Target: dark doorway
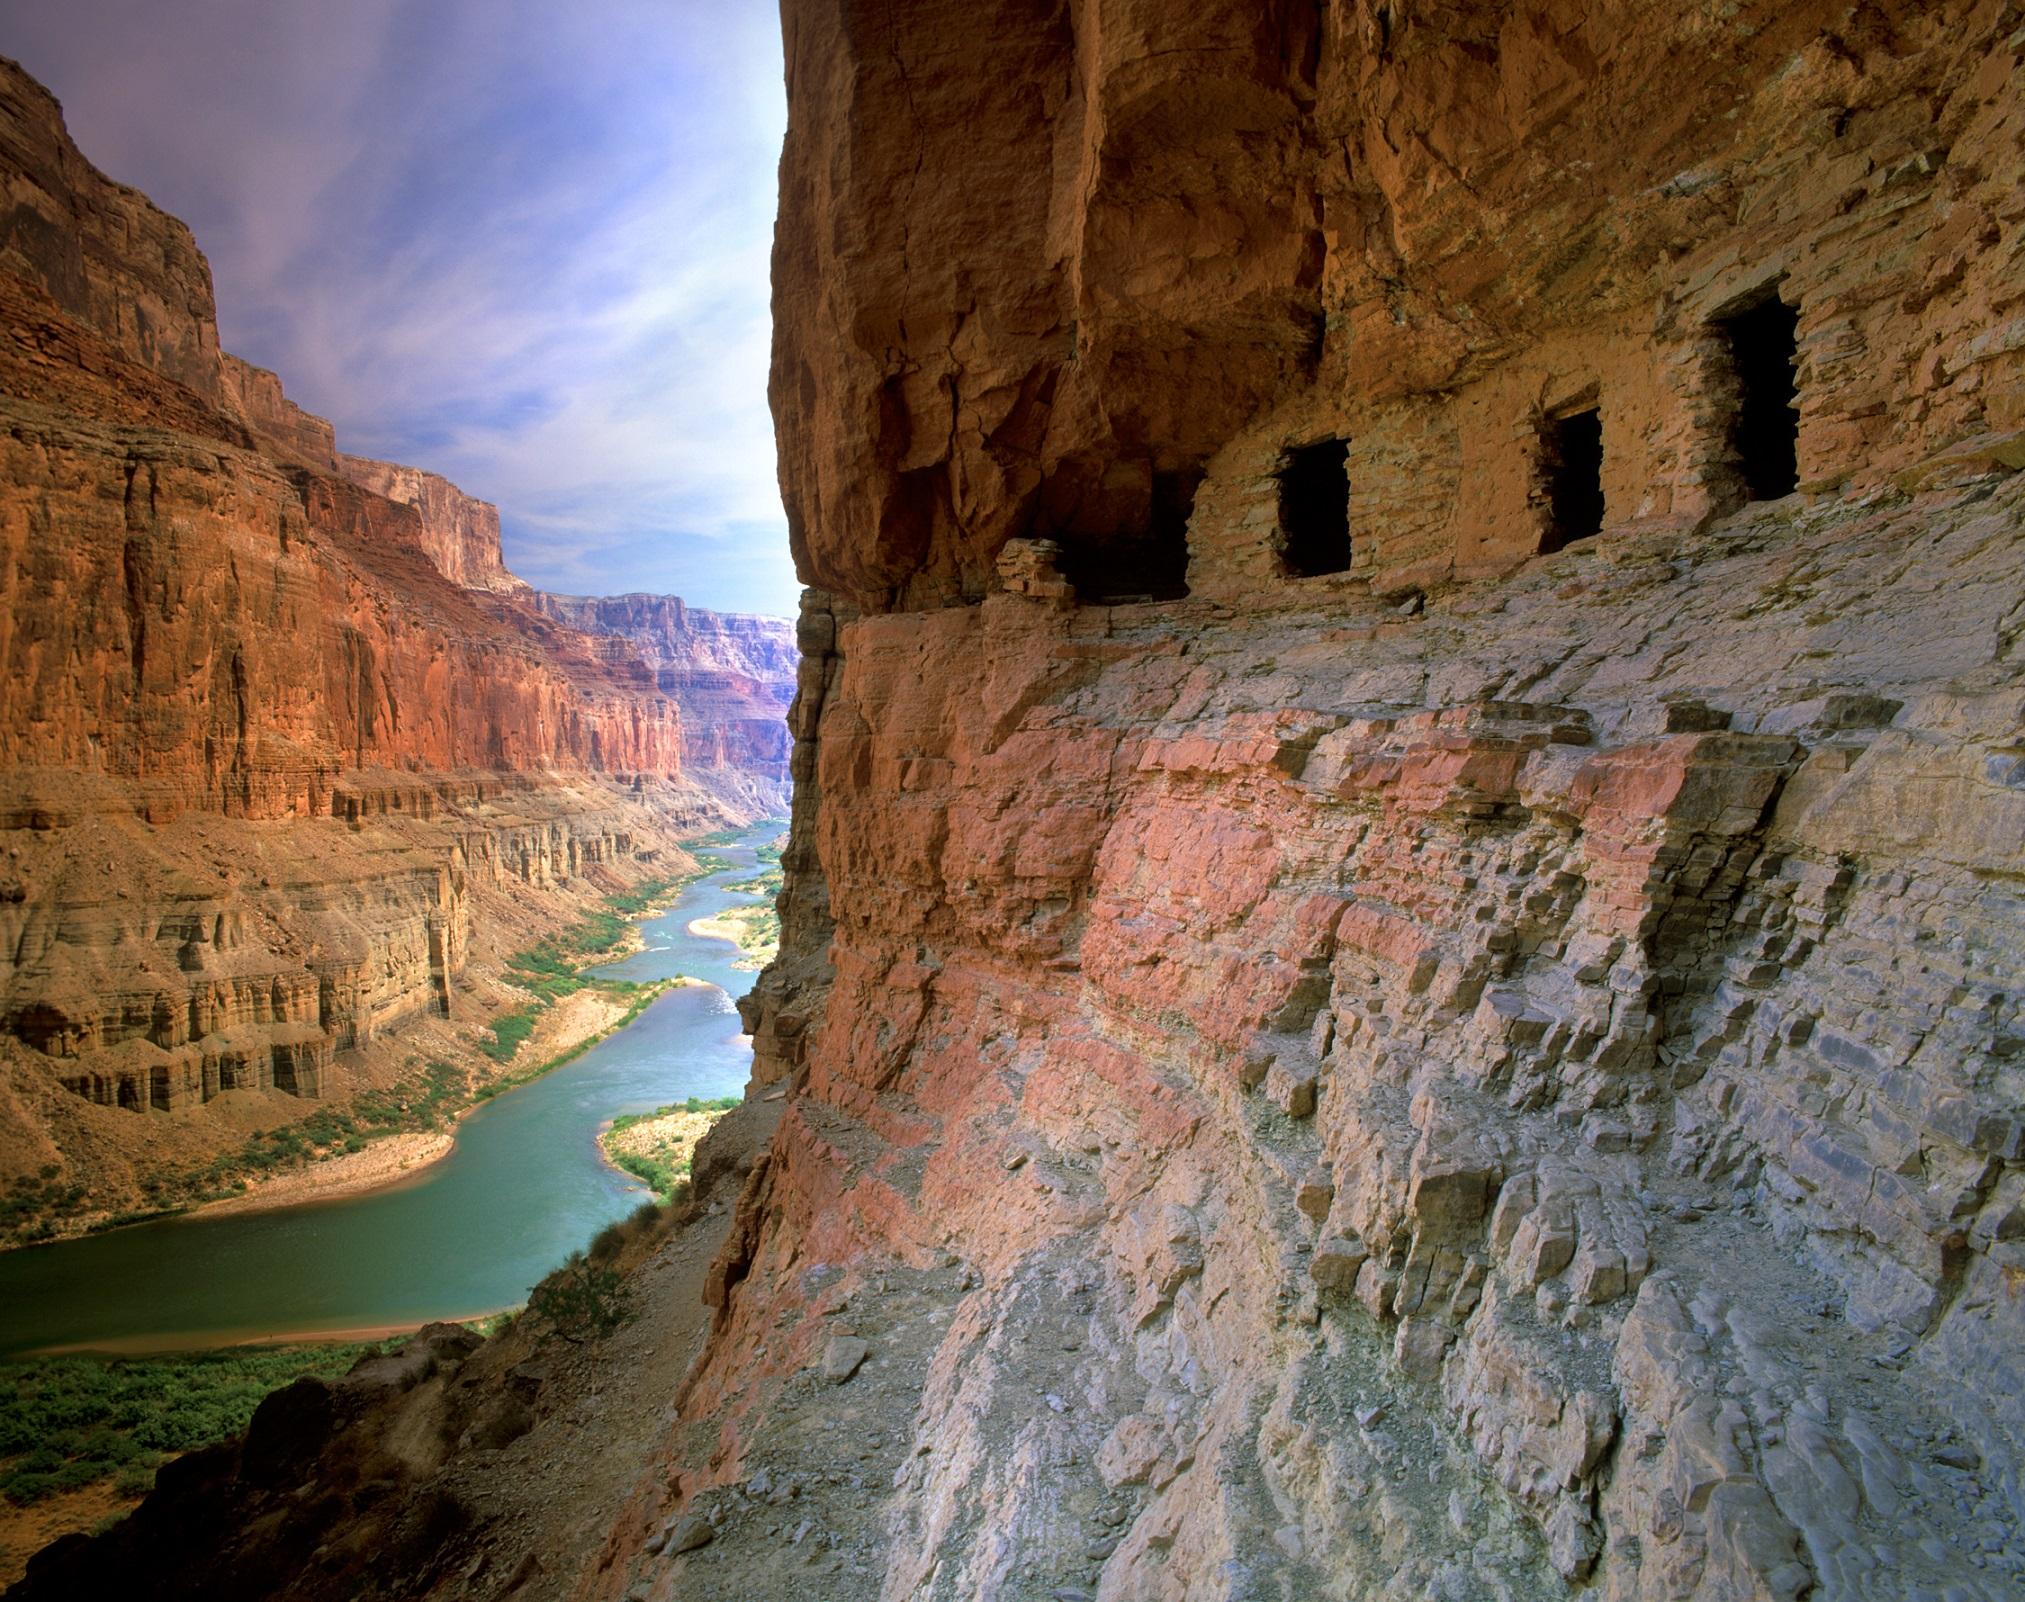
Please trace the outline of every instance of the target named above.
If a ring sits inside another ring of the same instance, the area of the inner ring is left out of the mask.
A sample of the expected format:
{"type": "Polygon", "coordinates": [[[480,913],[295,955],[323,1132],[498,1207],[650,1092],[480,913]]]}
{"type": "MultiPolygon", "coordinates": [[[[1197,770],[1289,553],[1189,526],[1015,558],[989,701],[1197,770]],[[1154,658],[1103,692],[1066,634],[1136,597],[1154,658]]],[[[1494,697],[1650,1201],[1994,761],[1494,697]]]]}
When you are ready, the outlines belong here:
{"type": "Polygon", "coordinates": [[[1549,519],[1539,547],[1542,554],[1557,552],[1571,543],[1596,535],[1602,529],[1605,505],[1601,476],[1603,454],[1600,412],[1594,408],[1546,419],[1543,425],[1541,457],[1549,519]]]}
{"type": "Polygon", "coordinates": [[[1184,599],[1188,594],[1187,575],[1188,558],[1187,527],[1202,474],[1198,471],[1153,473],[1149,526],[1144,530],[1097,536],[1066,531],[1052,536],[1062,547],[1058,569],[1073,587],[1078,604],[1107,605],[1184,599]]]}
{"type": "Polygon", "coordinates": [[[1738,391],[1731,443],[1750,500],[1770,500],[1792,493],[1797,488],[1797,309],[1774,297],[1722,320],[1719,325],[1728,342],[1738,391]]]}
{"type": "Polygon", "coordinates": [[[1307,577],[1344,572],[1350,567],[1349,490],[1346,440],[1330,440],[1289,450],[1278,475],[1279,520],[1285,569],[1290,576],[1307,577]]]}

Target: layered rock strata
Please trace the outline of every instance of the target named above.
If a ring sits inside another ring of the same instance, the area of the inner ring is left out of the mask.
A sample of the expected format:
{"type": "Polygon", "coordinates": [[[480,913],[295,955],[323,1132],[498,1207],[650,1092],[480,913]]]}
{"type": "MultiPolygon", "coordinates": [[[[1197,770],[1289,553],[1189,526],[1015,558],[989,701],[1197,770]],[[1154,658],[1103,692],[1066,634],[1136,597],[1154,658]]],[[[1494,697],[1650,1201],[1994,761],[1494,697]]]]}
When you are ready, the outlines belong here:
{"type": "MultiPolygon", "coordinates": [[[[477,1022],[501,998],[472,977],[602,894],[678,867],[677,837],[780,810],[785,794],[764,756],[746,784],[691,778],[682,753],[704,739],[658,682],[680,652],[672,641],[651,666],[628,641],[539,612],[501,561],[498,512],[432,474],[337,453],[330,425],[289,403],[276,377],[219,351],[208,269],[185,227],[91,167],[68,139],[54,101],[10,62],[0,72],[0,737],[0,1175],[56,1173],[116,1203],[150,1165],[242,1138],[250,1107],[286,1117],[271,1092],[316,1099],[384,1078],[423,1021],[477,1022]],[[180,1116],[238,1090],[255,1096],[216,1128],[180,1116]],[[178,1114],[164,1132],[121,1138],[124,1111],[178,1114]]],[[[726,732],[731,765],[762,743],[755,733],[726,732]]]]}
{"type": "Polygon", "coordinates": [[[702,1596],[718,1574],[792,1574],[767,1489],[813,1462],[800,1415],[833,1337],[864,1337],[899,1439],[861,1496],[816,1492],[837,1553],[824,1584],[837,1597],[2008,1597],[2022,1588],[2025,1083],[2019,1076],[2019,620],[2025,605],[2021,22],[2017,7],[1254,7],[856,8],[793,0],[774,387],[785,492],[811,607],[784,955],[747,1005],[761,1067],[795,1088],[713,1280],[720,1326],[658,1464],[579,1595],[702,1596]],[[713,1544],[673,1561],[649,1536],[682,1510],[713,1520],[713,1544]]]}
{"type": "Polygon", "coordinates": [[[438,475],[418,469],[340,453],[335,462],[338,471],[373,494],[415,509],[419,515],[422,551],[443,576],[459,586],[514,595],[529,588],[505,568],[498,508],[469,496],[438,475]]]}
{"type": "Polygon", "coordinates": [[[679,597],[633,594],[610,597],[578,597],[535,591],[528,599],[536,609],[573,627],[629,641],[654,674],[656,686],[677,705],[684,727],[683,761],[688,772],[743,775],[772,784],[784,810],[790,779],[790,736],[786,717],[795,691],[798,660],[794,625],[784,620],[748,614],[725,614],[689,607],[679,597]]]}
{"type": "Polygon", "coordinates": [[[331,817],[255,834],[197,813],[160,827],[109,810],[29,827],[8,837],[9,898],[0,918],[9,953],[4,1021],[14,1064],[36,1067],[86,1099],[108,1107],[178,1111],[235,1089],[279,1089],[318,1098],[328,1086],[336,1053],[366,1052],[424,1017],[468,1017],[471,1005],[457,996],[470,952],[474,916],[503,898],[539,903],[638,877],[663,849],[672,819],[602,785],[485,785],[448,799],[392,776],[371,794],[402,803],[366,823],[331,817]]]}

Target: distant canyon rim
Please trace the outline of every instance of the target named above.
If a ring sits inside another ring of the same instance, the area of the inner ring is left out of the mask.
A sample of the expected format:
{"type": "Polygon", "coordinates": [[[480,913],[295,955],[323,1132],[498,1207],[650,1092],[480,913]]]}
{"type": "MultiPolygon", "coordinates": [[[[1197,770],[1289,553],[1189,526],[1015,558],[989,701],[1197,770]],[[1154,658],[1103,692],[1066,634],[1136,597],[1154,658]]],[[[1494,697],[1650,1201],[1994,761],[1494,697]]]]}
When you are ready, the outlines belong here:
{"type": "Polygon", "coordinates": [[[662,602],[530,596],[498,569],[495,523],[426,474],[343,459],[267,379],[216,353],[202,261],[176,223],[84,167],[39,89],[7,78],[7,632],[9,850],[8,1119],[78,1165],[137,1130],[200,1117],[212,1072],[322,1081],[347,1050],[454,1025],[489,952],[462,897],[525,941],[692,830],[792,798],[778,956],[739,1005],[756,1049],[751,1093],[697,1151],[695,1204],[620,1254],[647,1308],[600,1355],[436,1329],[349,1379],[279,1392],[243,1440],[179,1462],[124,1524],[47,1552],[12,1595],[1159,1602],[1529,1598],[1998,1602],[2025,1594],[2025,164],[2025,8],[2017,4],[1148,4],[1145,0],[874,7],[788,0],[772,388],[787,525],[806,593],[796,644],[662,602]],[[122,1108],[120,1085],[161,1073],[167,1110],[122,1108]],[[762,703],[793,672],[786,723],[762,703]]]}
{"type": "Polygon", "coordinates": [[[0,831],[0,1185],[30,1186],[16,1232],[67,1231],[178,1199],[161,1185],[235,1151],[248,1136],[375,1090],[405,1096],[423,1061],[446,1061],[478,1081],[491,1069],[472,1037],[525,1000],[503,963],[618,892],[682,872],[681,839],[786,811],[794,645],[788,622],[698,610],[668,596],[571,597],[532,591],[502,565],[498,511],[427,471],[344,455],[329,425],[288,402],[278,379],[219,350],[208,266],[187,228],[85,161],[48,93],[11,62],[0,70],[1,296],[8,335],[0,348],[0,585],[0,831]]]}

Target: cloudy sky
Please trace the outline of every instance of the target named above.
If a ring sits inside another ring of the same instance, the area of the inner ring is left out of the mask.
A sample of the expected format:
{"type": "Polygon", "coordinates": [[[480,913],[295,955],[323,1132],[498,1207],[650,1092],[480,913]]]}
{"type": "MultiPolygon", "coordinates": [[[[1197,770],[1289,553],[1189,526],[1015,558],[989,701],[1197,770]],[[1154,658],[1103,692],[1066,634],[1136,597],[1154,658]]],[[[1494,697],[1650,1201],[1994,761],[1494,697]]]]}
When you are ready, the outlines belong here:
{"type": "Polygon", "coordinates": [[[280,373],[291,398],[336,422],[341,449],[427,466],[502,507],[509,566],[541,587],[581,593],[672,591],[708,607],[791,614],[795,600],[765,404],[768,251],[784,111],[777,15],[755,0],[0,0],[0,48],[53,88],[87,157],[191,224],[213,267],[226,348],[280,373]]]}

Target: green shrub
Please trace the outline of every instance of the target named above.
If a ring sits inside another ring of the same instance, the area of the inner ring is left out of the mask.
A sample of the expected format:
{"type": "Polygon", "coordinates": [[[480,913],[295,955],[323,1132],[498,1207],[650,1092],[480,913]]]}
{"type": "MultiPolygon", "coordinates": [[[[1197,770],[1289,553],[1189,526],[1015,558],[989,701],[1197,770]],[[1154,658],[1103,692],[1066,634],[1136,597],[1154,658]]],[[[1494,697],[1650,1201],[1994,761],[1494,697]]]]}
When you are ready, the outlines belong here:
{"type": "Polygon", "coordinates": [[[586,1254],[593,1263],[603,1262],[614,1256],[623,1244],[628,1234],[628,1220],[619,1220],[607,1225],[594,1236],[586,1254]]]}
{"type": "Polygon", "coordinates": [[[578,1345],[610,1334],[623,1323],[629,1311],[630,1294],[621,1277],[614,1269],[591,1262],[581,1250],[572,1254],[563,1267],[532,1289],[526,1312],[546,1326],[547,1332],[578,1345]]]}
{"type": "Polygon", "coordinates": [[[114,1474],[114,1490],[119,1496],[137,1499],[146,1496],[153,1487],[158,1464],[150,1458],[131,1461],[122,1465],[114,1474]]]}
{"type": "Polygon", "coordinates": [[[689,1172],[690,1165],[686,1160],[677,1166],[651,1154],[621,1153],[615,1159],[618,1166],[644,1183],[660,1198],[670,1197],[689,1172]]]}
{"type": "Polygon", "coordinates": [[[491,1040],[478,1042],[480,1051],[498,1063],[509,1062],[532,1032],[541,1009],[524,1010],[504,1015],[491,1026],[491,1040]]]}
{"type": "Polygon", "coordinates": [[[309,1373],[334,1378],[364,1354],[384,1349],[379,1345],[349,1343],[273,1348],[247,1348],[144,1359],[40,1358],[0,1364],[0,1494],[20,1506],[111,1478],[122,1496],[144,1495],[165,1456],[192,1450],[241,1433],[264,1395],[309,1373]]]}

